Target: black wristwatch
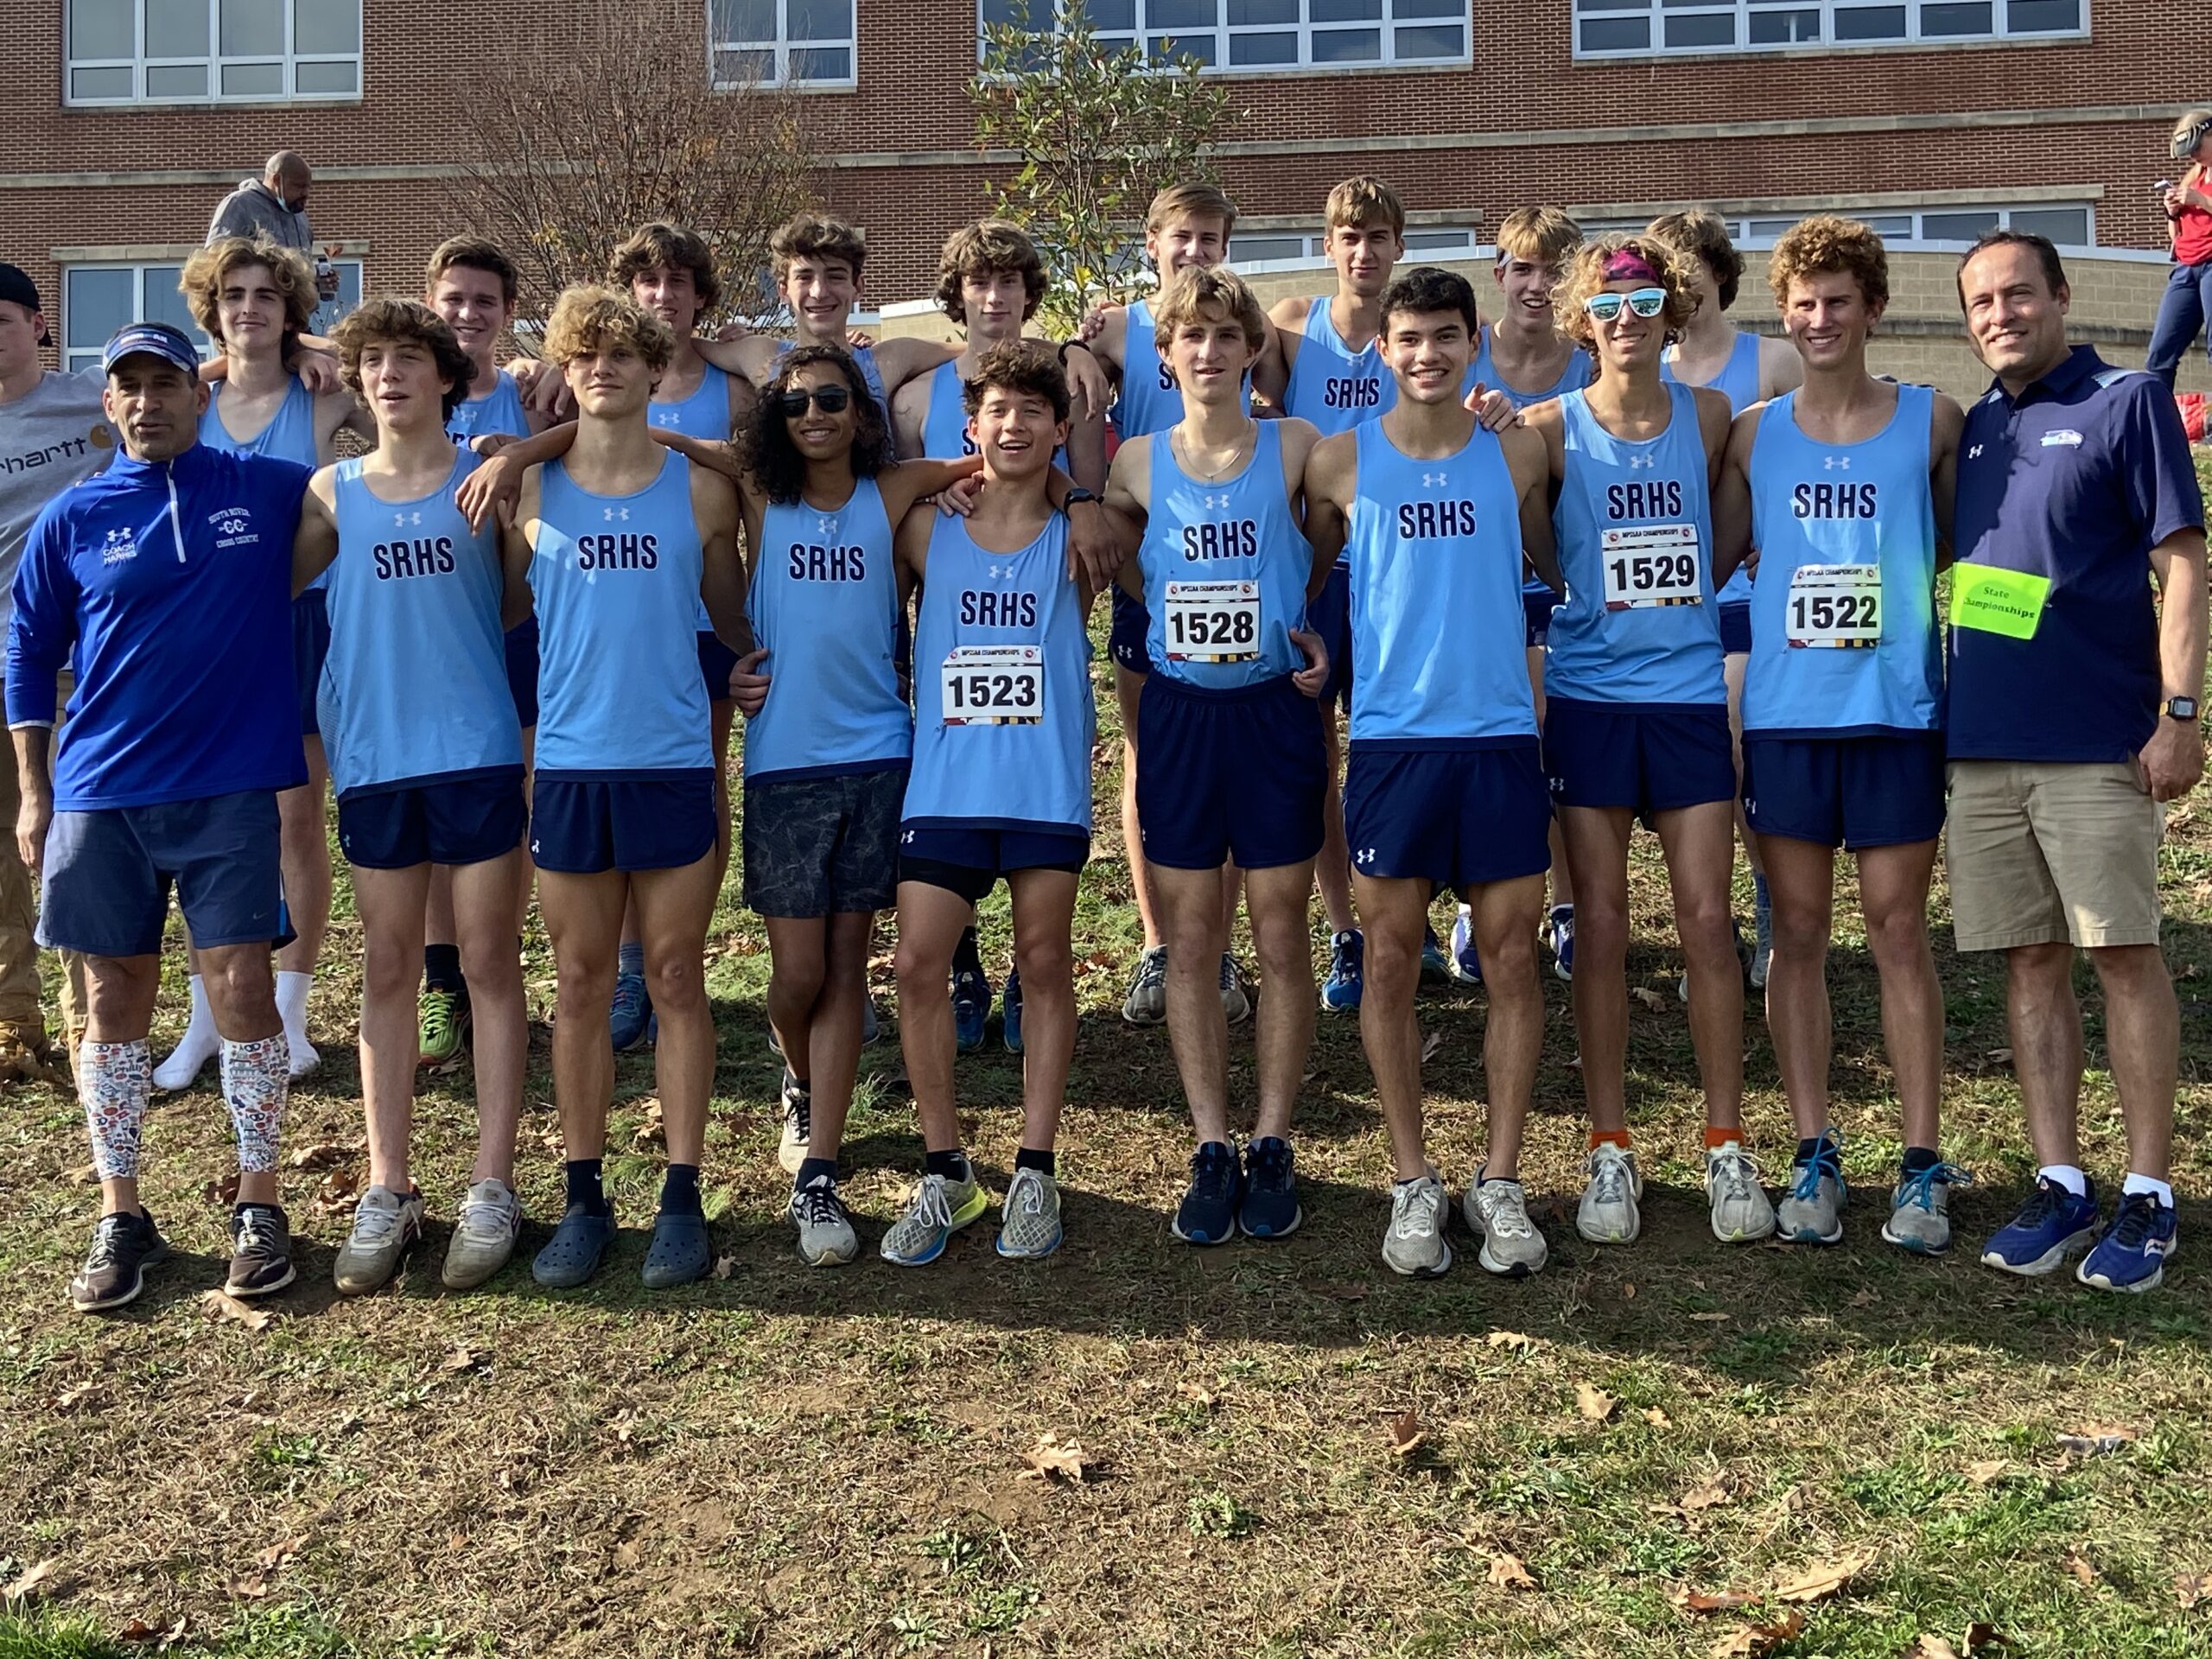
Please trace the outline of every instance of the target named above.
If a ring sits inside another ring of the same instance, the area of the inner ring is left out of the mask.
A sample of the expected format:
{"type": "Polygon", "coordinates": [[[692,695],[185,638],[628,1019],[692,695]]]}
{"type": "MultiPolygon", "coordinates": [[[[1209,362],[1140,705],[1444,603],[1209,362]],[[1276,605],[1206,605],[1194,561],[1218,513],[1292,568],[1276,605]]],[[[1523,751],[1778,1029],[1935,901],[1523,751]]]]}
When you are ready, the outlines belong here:
{"type": "Polygon", "coordinates": [[[1084,349],[1088,355],[1091,353],[1088,342],[1078,339],[1071,339],[1058,345],[1057,355],[1059,361],[1065,367],[1068,352],[1071,349],[1084,349]]]}
{"type": "MultiPolygon", "coordinates": [[[[2199,717],[2200,707],[2197,698],[2183,696],[2168,698],[2163,705],[2162,711],[2167,717],[2185,721],[2195,721],[2199,717]]],[[[1074,499],[1072,491],[1069,499],[1074,499]]]]}
{"type": "Polygon", "coordinates": [[[1071,485],[1065,496],[1062,505],[1063,511],[1082,504],[1098,504],[1101,499],[1094,493],[1078,485],[1071,485]]]}

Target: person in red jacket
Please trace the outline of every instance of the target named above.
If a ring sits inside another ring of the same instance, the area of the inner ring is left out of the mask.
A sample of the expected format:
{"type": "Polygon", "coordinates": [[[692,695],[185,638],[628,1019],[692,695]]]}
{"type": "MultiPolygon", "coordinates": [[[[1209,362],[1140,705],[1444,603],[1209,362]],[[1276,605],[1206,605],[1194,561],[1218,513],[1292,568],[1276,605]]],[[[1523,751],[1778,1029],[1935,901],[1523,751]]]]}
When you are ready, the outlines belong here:
{"type": "Polygon", "coordinates": [[[2171,226],[2174,265],[2154,323],[2145,367],[2172,390],[2179,364],[2212,315],[2212,111],[2195,110],[2182,117],[2172,131],[2171,157],[2190,163],[2179,180],[2164,192],[2163,201],[2171,226]]]}

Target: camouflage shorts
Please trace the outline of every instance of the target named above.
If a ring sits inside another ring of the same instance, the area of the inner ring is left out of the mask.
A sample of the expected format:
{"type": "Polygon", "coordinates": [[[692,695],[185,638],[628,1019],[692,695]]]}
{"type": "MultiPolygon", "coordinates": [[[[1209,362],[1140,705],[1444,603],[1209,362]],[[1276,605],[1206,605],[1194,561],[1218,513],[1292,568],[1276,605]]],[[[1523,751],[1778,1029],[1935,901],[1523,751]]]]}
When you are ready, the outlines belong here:
{"type": "Polygon", "coordinates": [[[746,784],[741,839],[743,900],[757,914],[778,918],[810,918],[890,909],[895,901],[899,830],[908,775],[903,764],[891,770],[746,784]]]}

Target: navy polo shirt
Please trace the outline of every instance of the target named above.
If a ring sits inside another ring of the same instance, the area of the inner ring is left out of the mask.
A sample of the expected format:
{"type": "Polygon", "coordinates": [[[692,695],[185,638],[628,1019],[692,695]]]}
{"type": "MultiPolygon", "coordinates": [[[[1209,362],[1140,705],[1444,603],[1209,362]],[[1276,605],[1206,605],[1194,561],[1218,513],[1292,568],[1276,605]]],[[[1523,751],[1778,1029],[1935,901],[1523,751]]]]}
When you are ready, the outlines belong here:
{"type": "Polygon", "coordinates": [[[2047,576],[2051,583],[2037,632],[2027,640],[1955,626],[1949,632],[1947,727],[1950,758],[2094,763],[2130,760],[2154,732],[2162,696],[2157,619],[2148,552],[2176,531],[2204,526],[2203,503],[2173,396],[2145,372],[2113,369],[2084,345],[2015,398],[1997,384],[1967,411],[1958,462],[1954,542],[1958,560],[2047,576]]]}

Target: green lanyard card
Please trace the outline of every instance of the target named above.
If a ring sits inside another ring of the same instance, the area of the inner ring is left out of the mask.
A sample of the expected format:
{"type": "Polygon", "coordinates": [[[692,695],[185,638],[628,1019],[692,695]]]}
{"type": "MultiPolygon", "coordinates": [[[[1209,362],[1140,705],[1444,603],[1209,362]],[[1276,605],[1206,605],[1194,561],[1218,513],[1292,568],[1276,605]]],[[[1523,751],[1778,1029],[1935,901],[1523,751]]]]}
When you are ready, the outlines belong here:
{"type": "Polygon", "coordinates": [[[2023,640],[2034,638],[2052,584],[2045,575],[1971,563],[1959,563],[1951,567],[1951,625],[2023,640]]]}

